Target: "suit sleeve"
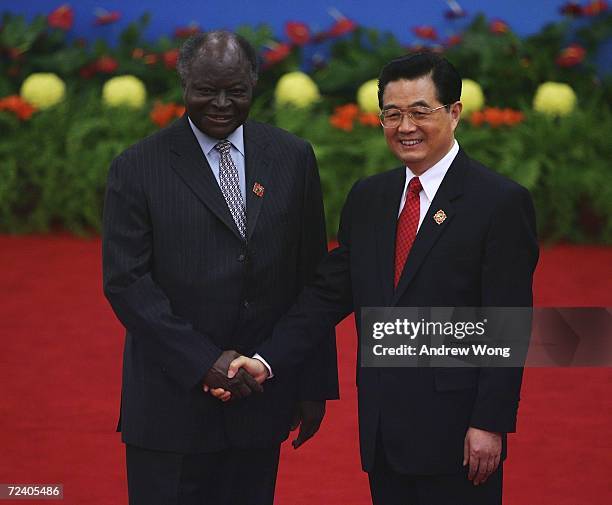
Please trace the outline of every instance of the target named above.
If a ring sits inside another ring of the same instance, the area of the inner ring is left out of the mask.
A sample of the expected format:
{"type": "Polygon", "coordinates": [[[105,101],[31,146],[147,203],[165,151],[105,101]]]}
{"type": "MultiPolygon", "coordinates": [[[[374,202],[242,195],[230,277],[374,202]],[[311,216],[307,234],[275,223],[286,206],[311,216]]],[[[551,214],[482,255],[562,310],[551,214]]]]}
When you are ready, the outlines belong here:
{"type": "MultiPolygon", "coordinates": [[[[531,307],[533,303],[532,288],[532,280],[539,253],[536,234],[535,213],[529,192],[520,186],[513,185],[512,190],[502,197],[491,222],[487,236],[481,273],[482,307],[531,307]]],[[[480,369],[477,397],[471,419],[471,426],[489,431],[506,433],[516,431],[516,421],[523,370],[522,368],[485,368],[480,369]]]]}
{"type": "Polygon", "coordinates": [[[103,278],[104,292],[116,315],[127,330],[149,355],[163,366],[174,379],[187,390],[200,384],[204,376],[221,354],[220,350],[205,336],[195,330],[189,322],[173,314],[169,300],[152,276],[151,265],[153,250],[153,231],[150,219],[147,200],[134,165],[123,155],[113,161],[109,172],[105,198],[103,222],[103,278]]]}
{"type": "MultiPolygon", "coordinates": [[[[302,287],[313,278],[316,268],[327,252],[327,239],[321,187],[316,160],[311,146],[308,144],[305,155],[305,186],[302,219],[303,224],[302,228],[300,250],[298,264],[298,273],[299,285],[302,287]]],[[[336,341],[335,336],[335,329],[326,331],[320,345],[303,364],[299,385],[299,399],[304,400],[316,400],[339,399],[336,341]]]]}
{"type": "Polygon", "coordinates": [[[345,317],[353,311],[353,301],[350,268],[351,226],[355,188],[360,183],[356,183],[349,195],[342,211],[338,236],[338,246],[326,255],[317,269],[313,281],[306,286],[291,309],[275,326],[272,336],[263,343],[257,351],[270,365],[276,375],[290,373],[296,366],[300,366],[309,355],[317,349],[323,339],[330,336],[330,330],[345,317]]]}

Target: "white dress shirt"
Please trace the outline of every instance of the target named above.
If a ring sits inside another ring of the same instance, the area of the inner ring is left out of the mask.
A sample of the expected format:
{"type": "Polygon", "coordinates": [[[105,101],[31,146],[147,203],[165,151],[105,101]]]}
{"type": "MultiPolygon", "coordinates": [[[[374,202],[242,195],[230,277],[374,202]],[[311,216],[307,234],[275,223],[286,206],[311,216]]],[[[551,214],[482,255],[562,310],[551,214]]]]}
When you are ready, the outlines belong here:
{"type": "MultiPolygon", "coordinates": [[[[243,202],[246,209],[246,186],[245,163],[243,125],[241,125],[226,138],[231,142],[230,155],[237,169],[238,173],[240,190],[243,202]]],[[[201,149],[207,160],[218,184],[219,184],[219,172],[220,152],[215,147],[220,140],[210,137],[197,128],[189,117],[188,120],[192,130],[197,139],[201,149]]]]}
{"type": "MultiPolygon", "coordinates": [[[[459,150],[458,142],[454,140],[453,145],[448,153],[439,161],[418,177],[423,188],[419,194],[420,200],[420,214],[417,232],[421,225],[437,192],[442,181],[459,150]]],[[[406,170],[406,179],[398,213],[398,218],[405,204],[408,185],[411,179],[416,176],[407,165],[406,170]]]]}

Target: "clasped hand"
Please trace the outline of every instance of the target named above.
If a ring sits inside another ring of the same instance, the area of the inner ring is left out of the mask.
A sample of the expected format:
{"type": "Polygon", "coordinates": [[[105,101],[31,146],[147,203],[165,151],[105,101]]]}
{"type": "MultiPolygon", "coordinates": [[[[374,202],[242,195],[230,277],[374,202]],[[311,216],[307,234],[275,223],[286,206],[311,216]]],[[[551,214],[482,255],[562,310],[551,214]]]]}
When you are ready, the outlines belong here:
{"type": "Polygon", "coordinates": [[[268,371],[261,361],[243,356],[233,350],[223,352],[219,358],[213,365],[204,378],[203,385],[203,389],[206,393],[210,390],[211,394],[222,401],[227,401],[231,398],[239,399],[247,397],[253,392],[258,393],[263,392],[262,384],[268,376],[268,371]]]}

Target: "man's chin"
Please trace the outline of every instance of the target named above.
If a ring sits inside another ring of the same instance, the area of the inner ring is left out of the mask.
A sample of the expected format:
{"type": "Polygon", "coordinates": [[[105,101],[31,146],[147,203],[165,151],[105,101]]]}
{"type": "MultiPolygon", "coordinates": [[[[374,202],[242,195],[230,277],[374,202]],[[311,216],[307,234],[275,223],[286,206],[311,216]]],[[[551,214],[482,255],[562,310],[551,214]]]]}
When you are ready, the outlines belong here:
{"type": "Polygon", "coordinates": [[[210,121],[204,121],[197,125],[196,126],[205,134],[213,138],[218,139],[224,139],[234,131],[239,125],[235,121],[229,122],[226,124],[216,124],[210,121]]]}

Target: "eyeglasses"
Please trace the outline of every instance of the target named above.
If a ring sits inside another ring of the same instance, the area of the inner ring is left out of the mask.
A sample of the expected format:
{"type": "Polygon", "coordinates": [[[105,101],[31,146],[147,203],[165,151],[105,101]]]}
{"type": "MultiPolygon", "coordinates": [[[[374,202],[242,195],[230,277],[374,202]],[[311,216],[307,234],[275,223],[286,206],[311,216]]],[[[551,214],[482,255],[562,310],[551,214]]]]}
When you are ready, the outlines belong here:
{"type": "Polygon", "coordinates": [[[411,107],[407,109],[391,108],[382,111],[379,116],[381,124],[385,128],[397,128],[403,120],[403,116],[406,115],[415,126],[422,126],[432,119],[431,114],[438,110],[448,106],[450,104],[446,104],[432,109],[422,106],[411,107]]]}

